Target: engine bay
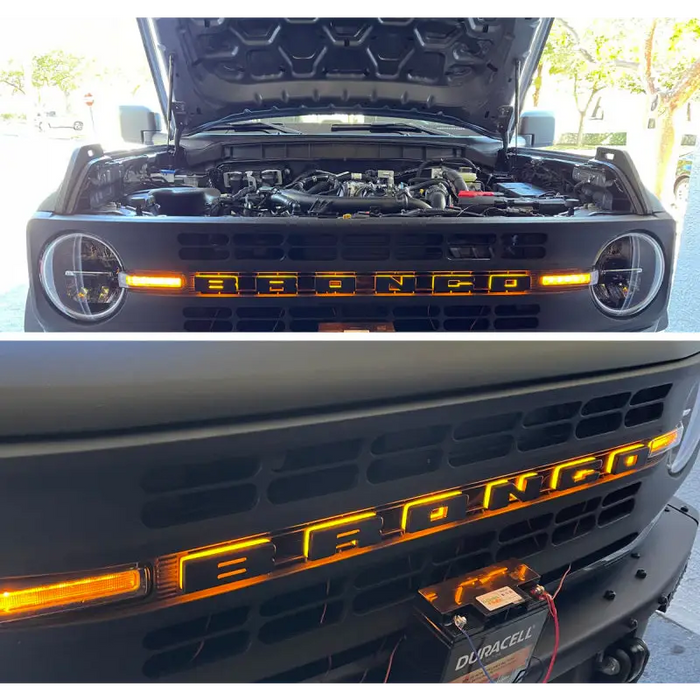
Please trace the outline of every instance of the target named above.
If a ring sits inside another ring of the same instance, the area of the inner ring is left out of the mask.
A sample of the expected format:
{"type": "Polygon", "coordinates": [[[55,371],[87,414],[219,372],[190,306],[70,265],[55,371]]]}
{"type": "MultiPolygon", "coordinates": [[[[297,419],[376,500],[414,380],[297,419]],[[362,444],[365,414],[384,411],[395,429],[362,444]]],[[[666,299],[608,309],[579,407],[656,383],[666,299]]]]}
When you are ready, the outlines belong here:
{"type": "Polygon", "coordinates": [[[622,186],[601,162],[568,162],[560,158],[524,155],[511,156],[500,170],[462,156],[432,158],[406,165],[405,161],[375,162],[349,158],[310,162],[266,162],[227,158],[194,166],[173,168],[166,152],[102,161],[89,174],[80,199],[82,212],[131,216],[370,218],[375,217],[562,217],[608,212],[630,212],[630,203],[622,186]]]}

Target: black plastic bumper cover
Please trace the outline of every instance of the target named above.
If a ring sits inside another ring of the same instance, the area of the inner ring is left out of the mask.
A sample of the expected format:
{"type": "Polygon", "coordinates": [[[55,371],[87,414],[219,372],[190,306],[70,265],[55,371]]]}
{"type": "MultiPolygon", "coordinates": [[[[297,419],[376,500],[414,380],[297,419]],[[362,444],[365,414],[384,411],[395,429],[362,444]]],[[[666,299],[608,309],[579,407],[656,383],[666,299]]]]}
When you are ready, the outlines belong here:
{"type": "MultiPolygon", "coordinates": [[[[552,677],[555,681],[579,666],[587,664],[595,654],[627,635],[639,636],[639,630],[644,628],[649,617],[672,596],[682,576],[691,553],[698,526],[699,513],[678,499],[673,499],[647,537],[627,556],[591,579],[564,589],[556,599],[560,622],[560,645],[552,677]]],[[[544,669],[548,666],[554,641],[554,626],[549,622],[541,637],[534,655],[542,661],[544,669]]],[[[544,675],[539,665],[534,662],[524,682],[537,682],[544,675]]]]}

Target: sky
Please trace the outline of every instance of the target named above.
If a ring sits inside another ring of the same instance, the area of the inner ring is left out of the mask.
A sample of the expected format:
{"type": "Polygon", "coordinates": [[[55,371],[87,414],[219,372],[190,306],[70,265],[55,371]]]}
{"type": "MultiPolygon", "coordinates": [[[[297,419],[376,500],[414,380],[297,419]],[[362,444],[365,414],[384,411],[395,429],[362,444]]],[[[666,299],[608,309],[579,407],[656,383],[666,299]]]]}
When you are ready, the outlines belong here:
{"type": "Polygon", "coordinates": [[[131,18],[46,18],[33,17],[25,19],[4,18],[0,25],[0,62],[19,55],[26,50],[36,53],[59,49],[75,54],[90,56],[106,62],[113,61],[117,58],[121,64],[127,65],[144,61],[144,54],[135,19],[131,18]]]}
{"type": "MultiPolygon", "coordinates": [[[[146,58],[135,18],[45,18],[32,17],[31,19],[7,18],[0,22],[0,68],[10,60],[20,62],[31,56],[58,50],[83,57],[101,68],[118,69],[121,74],[134,80],[121,85],[121,89],[111,87],[84,76],[78,92],[91,92],[96,98],[96,109],[104,108],[113,111],[115,104],[138,102],[157,110],[157,101],[150,79],[135,100],[130,85],[143,84],[143,75],[149,76],[146,58]]],[[[41,95],[47,108],[60,107],[64,101],[56,90],[45,89],[41,95]]]]}

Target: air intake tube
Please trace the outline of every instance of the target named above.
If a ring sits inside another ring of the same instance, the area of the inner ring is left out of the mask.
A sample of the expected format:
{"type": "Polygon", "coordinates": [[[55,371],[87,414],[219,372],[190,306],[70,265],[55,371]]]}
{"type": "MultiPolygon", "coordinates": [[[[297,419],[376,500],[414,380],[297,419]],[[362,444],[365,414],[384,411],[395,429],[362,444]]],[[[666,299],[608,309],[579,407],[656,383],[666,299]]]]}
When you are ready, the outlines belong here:
{"type": "Polygon", "coordinates": [[[394,198],[386,196],[382,197],[342,197],[323,195],[317,195],[286,189],[272,191],[270,201],[280,207],[296,212],[296,211],[318,213],[330,212],[339,213],[353,213],[363,211],[378,211],[382,213],[398,213],[405,210],[430,209],[430,205],[423,201],[404,194],[400,194],[394,198]]]}

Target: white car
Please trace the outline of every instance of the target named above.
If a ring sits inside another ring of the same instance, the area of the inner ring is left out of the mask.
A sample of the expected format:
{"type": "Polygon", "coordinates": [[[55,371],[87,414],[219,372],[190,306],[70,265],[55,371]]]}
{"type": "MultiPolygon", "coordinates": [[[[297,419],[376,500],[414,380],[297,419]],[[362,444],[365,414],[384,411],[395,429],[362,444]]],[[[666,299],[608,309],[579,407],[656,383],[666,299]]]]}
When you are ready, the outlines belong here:
{"type": "Polygon", "coordinates": [[[51,129],[72,129],[75,131],[82,131],[84,127],[84,122],[71,115],[61,115],[54,111],[48,111],[36,114],[35,124],[39,131],[43,131],[51,129]]]}

